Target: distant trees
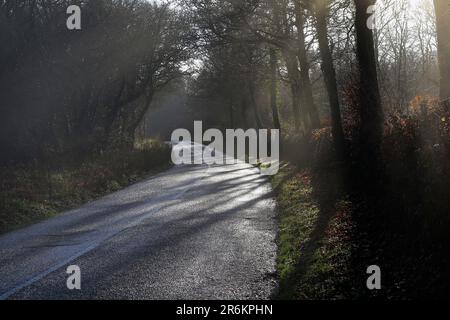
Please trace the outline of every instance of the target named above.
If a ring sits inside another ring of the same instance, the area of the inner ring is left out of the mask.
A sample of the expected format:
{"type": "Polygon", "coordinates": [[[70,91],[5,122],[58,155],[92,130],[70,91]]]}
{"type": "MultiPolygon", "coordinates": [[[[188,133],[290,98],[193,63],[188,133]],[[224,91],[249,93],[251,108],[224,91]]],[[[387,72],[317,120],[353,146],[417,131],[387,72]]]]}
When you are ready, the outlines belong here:
{"type": "Polygon", "coordinates": [[[440,72],[440,96],[441,100],[450,100],[450,1],[446,0],[434,0],[434,2],[436,13],[436,22],[437,30],[438,48],[439,66],[440,72]]]}
{"type": "Polygon", "coordinates": [[[437,72],[436,55],[437,51],[436,40],[436,21],[434,11],[433,0],[421,0],[414,2],[407,0],[384,0],[377,3],[374,36],[380,92],[383,105],[388,109],[394,109],[407,114],[410,101],[417,95],[437,96],[438,92],[439,81],[437,72]]]}
{"type": "MultiPolygon", "coordinates": [[[[410,101],[417,92],[432,95],[437,87],[435,56],[434,14],[431,0],[424,0],[416,24],[409,18],[409,1],[386,0],[382,15],[376,19],[376,30],[367,28],[368,7],[377,2],[372,0],[174,0],[167,3],[139,0],[106,0],[70,1],[32,0],[22,1],[0,0],[0,42],[9,44],[0,48],[0,150],[2,158],[34,158],[45,150],[62,153],[87,154],[118,146],[128,148],[132,145],[136,129],[151,105],[156,92],[176,78],[182,77],[190,63],[198,66],[194,77],[185,77],[191,99],[211,125],[238,127],[275,127],[298,136],[309,137],[312,131],[330,125],[336,151],[343,156],[345,143],[343,117],[355,101],[360,110],[355,120],[360,126],[361,150],[368,166],[377,155],[383,132],[383,108],[395,108],[407,114],[410,101]],[[66,26],[66,8],[74,3],[82,8],[82,31],[69,31],[66,26]],[[350,97],[342,94],[347,87],[358,94],[350,97]]],[[[438,32],[441,98],[445,100],[450,97],[449,37],[449,12],[446,1],[434,0],[438,32]]]]}
{"type": "Polygon", "coordinates": [[[316,129],[320,127],[320,120],[318,111],[314,101],[311,81],[310,76],[310,64],[308,60],[308,55],[305,34],[305,4],[298,0],[294,0],[295,24],[297,31],[297,36],[298,40],[297,45],[297,56],[300,70],[301,84],[303,95],[303,103],[305,107],[305,111],[307,114],[307,119],[309,128],[316,129]]]}
{"type": "MultiPolygon", "coordinates": [[[[360,125],[361,154],[366,160],[364,166],[369,166],[378,155],[383,132],[384,120],[383,105],[407,112],[410,100],[419,89],[427,93],[432,93],[433,79],[433,33],[428,22],[427,9],[422,9],[419,18],[427,22],[421,25],[410,23],[410,7],[407,1],[394,2],[387,0],[384,10],[376,20],[376,29],[367,28],[371,14],[367,9],[377,2],[372,0],[352,1],[314,0],[276,0],[254,1],[249,0],[213,2],[202,0],[182,0],[187,5],[186,10],[194,10],[202,44],[221,50],[234,46],[240,54],[247,53],[249,60],[229,56],[226,70],[235,70],[240,73],[240,81],[234,73],[231,81],[237,83],[245,79],[247,84],[234,87],[237,91],[230,96],[239,95],[242,102],[239,107],[230,110],[252,110],[252,114],[244,111],[258,127],[265,121],[264,103],[254,97],[261,97],[265,79],[269,79],[267,110],[271,112],[274,126],[292,124],[296,133],[308,135],[312,130],[321,126],[321,118],[326,121],[328,114],[336,151],[341,155],[345,154],[345,141],[342,114],[349,106],[342,99],[341,93],[344,85],[353,85],[358,92],[356,98],[360,113],[355,119],[360,125]],[[280,111],[277,87],[285,94],[289,93],[288,100],[283,100],[291,109],[287,121],[283,119],[286,110],[280,111]],[[410,31],[410,26],[418,30],[417,36],[410,31]],[[322,73],[318,72],[317,65],[321,65],[322,73]],[[329,112],[324,108],[329,103],[329,112]],[[257,83],[256,90],[251,84],[257,83]],[[276,85],[277,74],[280,81],[276,85]],[[280,116],[277,122],[277,111],[280,116]]],[[[223,80],[222,85],[230,88],[223,80]]]]}
{"type": "Polygon", "coordinates": [[[310,65],[305,34],[306,23],[304,3],[296,0],[294,1],[282,1],[278,4],[273,3],[272,8],[281,24],[279,32],[268,39],[278,45],[283,55],[284,59],[291,92],[291,99],[295,129],[299,132],[301,128],[303,133],[310,134],[311,130],[320,127],[320,120],[318,111],[314,100],[310,75],[310,65]]]}
{"type": "MultiPolygon", "coordinates": [[[[184,0],[187,10],[191,12],[198,34],[198,45],[197,50],[202,53],[202,59],[204,66],[198,80],[194,85],[193,95],[201,106],[207,105],[210,112],[214,111],[212,122],[219,126],[224,126],[224,118],[232,120],[233,126],[244,126],[263,127],[267,116],[263,117],[262,107],[259,102],[260,89],[261,85],[267,85],[268,92],[275,93],[271,88],[271,80],[276,79],[277,75],[270,75],[271,65],[276,67],[277,63],[276,55],[273,55],[271,60],[269,47],[260,39],[254,35],[249,24],[254,17],[254,13],[258,6],[258,1],[233,1],[213,2],[206,0],[184,0]],[[203,101],[198,100],[203,96],[203,101]]],[[[277,110],[272,109],[273,122],[276,126],[277,110]]],[[[275,96],[273,97],[276,104],[275,96]]]]}
{"type": "Polygon", "coordinates": [[[80,155],[103,150],[114,145],[128,147],[134,142],[134,132],[150,105],[155,91],[180,75],[180,64],[188,59],[191,45],[189,21],[182,13],[172,9],[166,4],[157,4],[145,1],[118,0],[62,1],[39,0],[27,1],[1,0],[0,5],[0,39],[9,44],[0,48],[0,84],[3,89],[0,94],[0,124],[1,130],[0,153],[3,160],[20,157],[31,158],[38,156],[44,150],[55,152],[72,152],[80,155]],[[66,26],[66,8],[72,4],[78,4],[82,10],[82,31],[69,31],[66,26]]]}

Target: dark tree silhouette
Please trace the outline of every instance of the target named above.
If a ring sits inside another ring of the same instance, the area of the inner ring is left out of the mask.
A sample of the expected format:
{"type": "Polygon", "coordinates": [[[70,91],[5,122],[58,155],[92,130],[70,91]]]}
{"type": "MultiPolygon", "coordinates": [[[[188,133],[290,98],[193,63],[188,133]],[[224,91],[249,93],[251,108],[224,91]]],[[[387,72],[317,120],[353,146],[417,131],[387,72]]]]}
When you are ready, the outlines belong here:
{"type": "Polygon", "coordinates": [[[383,121],[384,117],[382,108],[377,75],[376,62],[373,35],[372,30],[367,26],[367,22],[370,16],[368,12],[369,6],[374,5],[376,1],[370,0],[355,0],[356,14],[355,20],[357,56],[359,67],[359,84],[360,88],[359,93],[359,102],[361,122],[361,131],[360,133],[362,157],[362,164],[365,173],[372,175],[378,174],[376,168],[379,162],[380,145],[383,132],[383,121]]]}
{"type": "Polygon", "coordinates": [[[345,147],[344,134],[342,126],[340,106],[336,78],[336,74],[333,62],[333,59],[329,45],[327,22],[328,13],[327,0],[317,0],[315,3],[315,12],[317,33],[319,45],[320,54],[322,62],[322,69],[327,90],[331,112],[332,130],[336,151],[341,159],[345,153],[344,148],[345,147]]]}

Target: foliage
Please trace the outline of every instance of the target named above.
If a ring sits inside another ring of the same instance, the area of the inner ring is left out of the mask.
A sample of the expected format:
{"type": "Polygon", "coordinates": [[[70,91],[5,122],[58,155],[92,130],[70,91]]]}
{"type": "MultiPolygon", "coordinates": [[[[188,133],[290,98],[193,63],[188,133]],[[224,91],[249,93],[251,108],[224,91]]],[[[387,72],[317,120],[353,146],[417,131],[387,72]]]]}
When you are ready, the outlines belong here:
{"type": "Polygon", "coordinates": [[[173,80],[181,76],[181,63],[187,60],[190,54],[190,36],[189,19],[166,4],[145,1],[117,0],[61,1],[44,0],[28,1],[0,0],[0,21],[4,25],[0,30],[0,39],[9,39],[8,46],[0,46],[0,84],[3,89],[0,93],[0,162],[7,163],[45,158],[47,153],[56,153],[75,156],[83,156],[102,152],[117,143],[132,148],[135,131],[148,109],[156,92],[173,80]],[[78,4],[82,11],[82,31],[71,31],[66,28],[66,10],[68,6],[78,4]]]}

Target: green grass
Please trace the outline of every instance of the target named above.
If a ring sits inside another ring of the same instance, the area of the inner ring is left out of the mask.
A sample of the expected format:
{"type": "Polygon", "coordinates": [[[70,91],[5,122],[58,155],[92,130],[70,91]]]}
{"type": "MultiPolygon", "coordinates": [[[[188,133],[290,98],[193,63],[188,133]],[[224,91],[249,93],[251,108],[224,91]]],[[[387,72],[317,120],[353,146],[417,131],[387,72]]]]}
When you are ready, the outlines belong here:
{"type": "Polygon", "coordinates": [[[306,170],[298,172],[293,166],[284,165],[277,176],[272,177],[272,184],[277,196],[279,213],[278,218],[279,225],[278,244],[277,271],[280,282],[279,292],[275,298],[284,299],[340,299],[345,298],[348,292],[348,275],[350,267],[350,255],[351,251],[350,238],[351,224],[349,214],[349,207],[346,202],[340,201],[332,212],[324,212],[315,198],[311,181],[311,174],[306,170]]]}
{"type": "Polygon", "coordinates": [[[105,195],[119,190],[170,167],[170,148],[164,144],[153,141],[140,143],[133,152],[126,154],[117,153],[109,154],[75,165],[60,166],[56,169],[50,169],[42,164],[37,164],[18,167],[8,167],[0,169],[0,234],[28,225],[44,220],[66,210],[76,207],[105,195]]]}

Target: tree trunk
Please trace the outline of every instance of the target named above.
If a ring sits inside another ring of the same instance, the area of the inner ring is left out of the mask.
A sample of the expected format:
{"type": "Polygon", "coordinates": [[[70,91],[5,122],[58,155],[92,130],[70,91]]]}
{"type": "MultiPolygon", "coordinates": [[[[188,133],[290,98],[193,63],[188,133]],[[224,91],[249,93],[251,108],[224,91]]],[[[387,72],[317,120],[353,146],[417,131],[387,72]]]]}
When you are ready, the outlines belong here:
{"type": "Polygon", "coordinates": [[[438,54],[440,74],[440,96],[441,100],[446,101],[450,100],[450,0],[434,0],[434,4],[436,13],[436,21],[438,45],[438,54]]]}
{"type": "Polygon", "coordinates": [[[247,110],[247,99],[245,95],[246,94],[242,94],[241,99],[241,114],[243,126],[246,130],[248,127],[247,110]]]}
{"type": "Polygon", "coordinates": [[[149,93],[148,91],[143,98],[144,100],[142,104],[140,102],[136,102],[136,106],[134,110],[128,111],[126,116],[124,116],[123,128],[122,135],[123,141],[121,142],[123,146],[127,149],[132,149],[134,144],[135,138],[135,132],[138,127],[148,111],[153,100],[154,92],[152,89],[149,89],[149,93]]]}
{"type": "Polygon", "coordinates": [[[235,124],[234,123],[234,109],[233,111],[234,106],[234,102],[232,93],[230,93],[229,106],[230,128],[234,128],[235,124]]]}
{"type": "Polygon", "coordinates": [[[359,65],[360,79],[360,85],[359,98],[361,122],[361,130],[360,134],[363,165],[366,169],[373,169],[380,159],[380,147],[383,131],[383,122],[384,118],[382,109],[378,83],[376,65],[374,43],[372,30],[367,27],[367,21],[369,17],[367,10],[370,5],[374,5],[375,0],[355,0],[356,12],[356,19],[355,24],[357,40],[357,56],[359,65]]]}
{"type": "Polygon", "coordinates": [[[312,128],[320,128],[320,121],[318,111],[316,106],[314,102],[313,94],[311,82],[309,74],[310,66],[308,60],[306,48],[305,44],[304,23],[304,11],[300,4],[299,0],[296,0],[295,3],[296,24],[298,36],[298,56],[300,67],[300,72],[302,87],[305,109],[309,116],[312,128]]]}
{"type": "Polygon", "coordinates": [[[326,0],[318,0],[316,10],[316,26],[317,30],[320,54],[322,62],[321,66],[328,95],[331,112],[332,132],[336,151],[339,159],[342,160],[345,153],[345,143],[341,117],[340,106],[336,78],[336,74],[333,63],[333,60],[328,40],[327,19],[328,12],[326,0]]]}
{"type": "Polygon", "coordinates": [[[256,98],[255,93],[256,95],[255,84],[255,83],[253,79],[249,79],[248,84],[250,99],[251,104],[254,115],[255,121],[257,128],[257,129],[261,129],[263,127],[262,124],[261,118],[260,118],[257,105],[256,98]]]}
{"type": "Polygon", "coordinates": [[[273,120],[274,126],[275,129],[279,129],[281,128],[278,110],[277,105],[277,54],[275,49],[274,48],[270,48],[270,64],[271,80],[270,78],[271,83],[270,100],[273,120]]]}
{"type": "MultiPolygon", "coordinates": [[[[292,100],[292,105],[294,121],[295,128],[297,132],[300,130],[301,122],[301,97],[300,76],[298,70],[297,62],[295,56],[287,49],[283,49],[283,53],[286,63],[291,90],[292,100]]],[[[307,131],[306,125],[303,121],[305,127],[305,131],[307,131]]]]}

